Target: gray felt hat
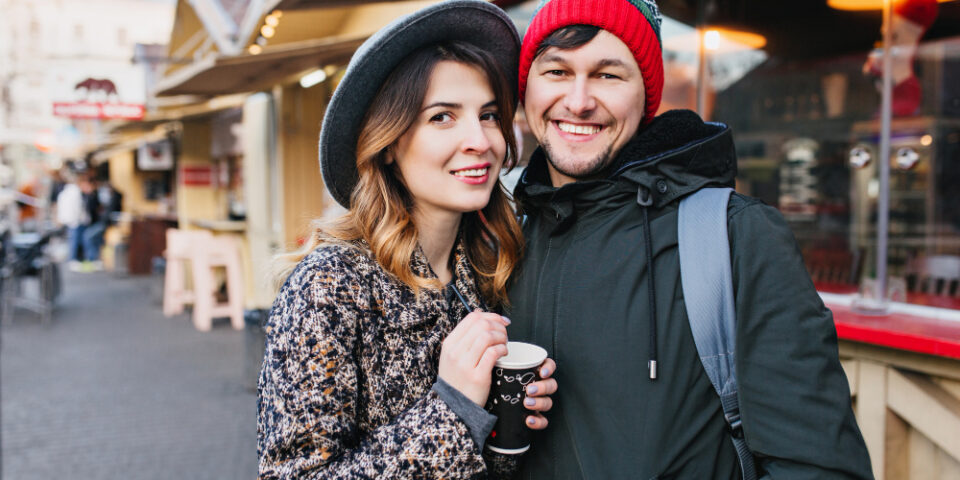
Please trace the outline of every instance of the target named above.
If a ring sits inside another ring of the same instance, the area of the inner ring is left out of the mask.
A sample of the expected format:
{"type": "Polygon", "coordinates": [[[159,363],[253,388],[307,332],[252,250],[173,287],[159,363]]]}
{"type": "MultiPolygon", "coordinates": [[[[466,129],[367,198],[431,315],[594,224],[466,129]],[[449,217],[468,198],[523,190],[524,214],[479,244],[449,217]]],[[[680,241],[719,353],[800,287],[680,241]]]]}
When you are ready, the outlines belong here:
{"type": "Polygon", "coordinates": [[[475,45],[489,52],[501,64],[511,86],[516,89],[520,39],[513,22],[499,7],[482,0],[450,0],[433,5],[398,19],[381,29],[362,44],[353,56],[340,83],[329,102],[320,133],[319,156],[323,179],[333,198],[343,206],[349,208],[351,193],[359,178],[356,163],[356,144],[362,120],[379,88],[394,69],[405,57],[422,47],[446,41],[464,41],[475,45]]]}

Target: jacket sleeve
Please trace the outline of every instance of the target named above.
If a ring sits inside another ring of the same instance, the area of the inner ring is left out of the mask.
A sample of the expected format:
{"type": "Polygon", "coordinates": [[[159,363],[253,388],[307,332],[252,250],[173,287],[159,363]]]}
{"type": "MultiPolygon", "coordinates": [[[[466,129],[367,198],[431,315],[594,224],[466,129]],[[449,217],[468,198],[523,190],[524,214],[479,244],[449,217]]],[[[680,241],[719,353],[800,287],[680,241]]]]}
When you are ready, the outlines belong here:
{"type": "Polygon", "coordinates": [[[810,479],[873,478],[868,453],[852,411],[849,385],[839,362],[836,331],[831,312],[824,306],[808,275],[792,232],[778,211],[757,201],[734,197],[731,201],[729,221],[730,243],[737,314],[737,353],[736,360],[742,421],[746,442],[757,458],[757,466],[771,478],[810,479]]]}
{"type": "Polygon", "coordinates": [[[467,427],[435,392],[431,391],[387,424],[365,431],[357,423],[358,401],[358,360],[355,356],[359,324],[363,308],[358,306],[356,299],[360,278],[336,258],[328,258],[320,264],[300,265],[280,292],[267,327],[267,346],[259,383],[258,453],[260,479],[437,478],[477,478],[485,475],[485,466],[479,449],[471,438],[467,427]]]}

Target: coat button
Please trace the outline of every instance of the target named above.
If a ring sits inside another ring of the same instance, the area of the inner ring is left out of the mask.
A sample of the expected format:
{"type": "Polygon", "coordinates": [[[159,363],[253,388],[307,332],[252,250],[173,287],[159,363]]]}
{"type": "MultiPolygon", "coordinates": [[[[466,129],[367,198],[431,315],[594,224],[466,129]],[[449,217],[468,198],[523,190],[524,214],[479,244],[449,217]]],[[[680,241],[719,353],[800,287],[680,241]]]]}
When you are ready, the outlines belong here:
{"type": "Polygon", "coordinates": [[[668,186],[664,179],[661,179],[657,180],[656,185],[657,191],[661,194],[665,194],[668,190],[668,186]]]}
{"type": "Polygon", "coordinates": [[[555,211],[555,219],[558,221],[562,220],[561,219],[561,214],[558,210],[556,213],[555,211]]]}

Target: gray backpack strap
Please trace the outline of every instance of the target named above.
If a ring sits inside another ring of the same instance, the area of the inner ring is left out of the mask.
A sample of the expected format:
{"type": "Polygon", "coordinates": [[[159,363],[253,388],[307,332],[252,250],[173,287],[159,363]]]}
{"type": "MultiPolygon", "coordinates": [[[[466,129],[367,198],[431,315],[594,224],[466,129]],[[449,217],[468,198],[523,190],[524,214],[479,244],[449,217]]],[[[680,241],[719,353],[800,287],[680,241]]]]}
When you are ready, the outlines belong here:
{"type": "Polygon", "coordinates": [[[720,398],[725,417],[738,455],[744,480],[755,480],[757,476],[753,457],[744,440],[737,394],[737,384],[734,361],[735,345],[735,313],[729,242],[727,228],[727,207],[732,188],[704,188],[682,199],[679,208],[678,231],[679,254],[682,288],[691,329],[703,367],[720,398]]]}

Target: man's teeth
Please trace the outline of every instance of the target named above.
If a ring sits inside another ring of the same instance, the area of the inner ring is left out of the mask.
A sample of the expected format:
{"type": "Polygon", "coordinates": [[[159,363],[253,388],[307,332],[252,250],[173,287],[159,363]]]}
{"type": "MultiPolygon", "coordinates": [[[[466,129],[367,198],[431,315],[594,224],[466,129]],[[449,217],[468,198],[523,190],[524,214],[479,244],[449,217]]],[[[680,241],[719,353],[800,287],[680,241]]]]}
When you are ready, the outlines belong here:
{"type": "Polygon", "coordinates": [[[454,175],[458,176],[475,177],[481,177],[487,174],[488,168],[482,168],[478,169],[472,169],[456,171],[455,170],[454,175]]]}
{"type": "Polygon", "coordinates": [[[557,122],[559,129],[564,132],[569,133],[585,135],[591,135],[597,133],[601,130],[601,126],[589,125],[576,125],[563,122],[557,122]]]}

